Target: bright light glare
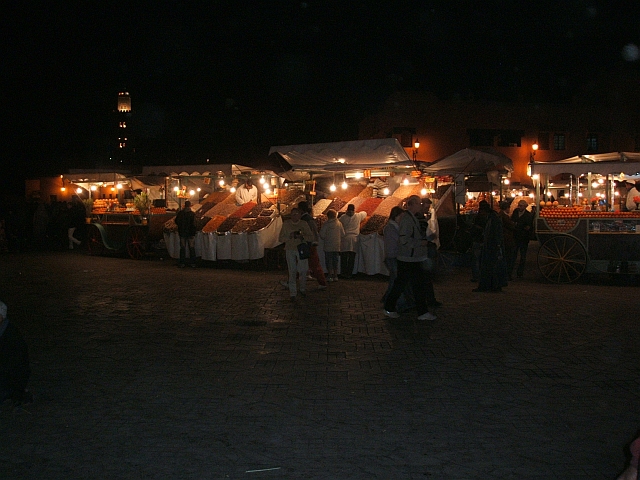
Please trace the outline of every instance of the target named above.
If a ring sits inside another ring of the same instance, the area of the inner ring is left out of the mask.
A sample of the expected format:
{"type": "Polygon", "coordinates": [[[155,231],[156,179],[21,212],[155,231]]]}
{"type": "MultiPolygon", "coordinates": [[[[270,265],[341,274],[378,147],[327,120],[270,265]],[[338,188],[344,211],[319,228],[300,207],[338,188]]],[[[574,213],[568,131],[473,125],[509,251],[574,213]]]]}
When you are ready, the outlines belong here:
{"type": "Polygon", "coordinates": [[[427,194],[427,190],[428,189],[424,188],[422,189],[421,190],[421,195],[423,196],[427,194]]]}
{"type": "Polygon", "coordinates": [[[230,190],[231,193],[235,193],[236,192],[236,188],[234,187],[233,186],[230,190]]]}
{"type": "Polygon", "coordinates": [[[194,191],[196,190],[191,189],[189,192],[190,196],[194,196],[196,192],[194,191]]]}
{"type": "Polygon", "coordinates": [[[355,178],[357,179],[361,179],[363,177],[363,173],[361,172],[356,172],[355,174],[355,178]]]}
{"type": "Polygon", "coordinates": [[[225,185],[225,181],[226,180],[222,179],[219,182],[219,186],[222,187],[225,185]]]}
{"type": "Polygon", "coordinates": [[[117,189],[121,189],[123,188],[122,184],[118,183],[116,186],[117,189]]]}
{"type": "Polygon", "coordinates": [[[259,183],[264,184],[265,182],[264,176],[263,176],[259,179],[259,183]]]}
{"type": "Polygon", "coordinates": [[[76,190],[76,193],[79,194],[82,192],[82,188],[78,187],[76,190]]]}
{"type": "Polygon", "coordinates": [[[406,177],[403,181],[404,186],[405,185],[408,185],[409,183],[408,177],[407,179],[406,177]]]}
{"type": "Polygon", "coordinates": [[[385,195],[389,195],[390,192],[389,188],[384,188],[383,190],[383,194],[385,195]]]}
{"type": "Polygon", "coordinates": [[[345,180],[342,184],[342,189],[346,190],[348,187],[348,185],[346,181],[345,180]]]}
{"type": "Polygon", "coordinates": [[[174,192],[178,192],[179,191],[179,187],[177,186],[176,186],[173,188],[174,192]]]}
{"type": "Polygon", "coordinates": [[[95,191],[97,190],[97,186],[93,185],[90,187],[91,191],[95,191]]]}
{"type": "Polygon", "coordinates": [[[336,190],[336,188],[335,184],[332,184],[330,187],[330,191],[333,192],[337,191],[336,190]]]}

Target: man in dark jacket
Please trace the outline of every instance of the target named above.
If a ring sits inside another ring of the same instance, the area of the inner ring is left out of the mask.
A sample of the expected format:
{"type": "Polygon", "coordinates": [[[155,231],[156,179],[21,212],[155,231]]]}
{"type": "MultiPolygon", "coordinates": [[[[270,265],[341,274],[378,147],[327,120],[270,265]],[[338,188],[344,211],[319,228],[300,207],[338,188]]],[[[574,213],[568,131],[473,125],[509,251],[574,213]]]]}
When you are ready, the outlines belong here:
{"type": "Polygon", "coordinates": [[[533,233],[533,214],[527,210],[527,200],[520,200],[518,203],[518,207],[513,213],[511,219],[513,221],[515,229],[514,232],[514,238],[516,246],[516,252],[514,258],[514,264],[517,258],[517,255],[520,255],[517,271],[517,277],[522,278],[523,277],[526,260],[528,245],[533,233]]]}
{"type": "Polygon", "coordinates": [[[0,402],[10,399],[16,404],[32,401],[32,395],[26,388],[30,375],[30,370],[28,352],[27,346],[21,334],[17,328],[10,324],[7,318],[7,307],[4,303],[0,301],[0,402]]]}
{"type": "Polygon", "coordinates": [[[195,245],[195,236],[196,232],[195,219],[195,214],[191,209],[191,202],[187,200],[184,205],[184,208],[177,213],[175,221],[178,227],[178,231],[180,239],[180,256],[179,267],[186,267],[186,248],[188,244],[190,258],[190,265],[195,268],[196,264],[195,245]]]}

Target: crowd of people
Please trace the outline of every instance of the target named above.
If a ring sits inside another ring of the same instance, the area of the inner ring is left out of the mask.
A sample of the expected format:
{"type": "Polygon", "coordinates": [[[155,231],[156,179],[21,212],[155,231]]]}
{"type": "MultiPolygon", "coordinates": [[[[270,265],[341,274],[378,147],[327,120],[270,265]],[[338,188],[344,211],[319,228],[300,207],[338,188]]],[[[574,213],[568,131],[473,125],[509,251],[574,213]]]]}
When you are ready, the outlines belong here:
{"type": "Polygon", "coordinates": [[[62,201],[55,201],[48,203],[40,201],[28,201],[24,199],[4,199],[0,204],[0,252],[21,252],[31,250],[55,250],[72,249],[81,244],[85,237],[85,207],[81,200],[74,196],[70,202],[62,201]]]}

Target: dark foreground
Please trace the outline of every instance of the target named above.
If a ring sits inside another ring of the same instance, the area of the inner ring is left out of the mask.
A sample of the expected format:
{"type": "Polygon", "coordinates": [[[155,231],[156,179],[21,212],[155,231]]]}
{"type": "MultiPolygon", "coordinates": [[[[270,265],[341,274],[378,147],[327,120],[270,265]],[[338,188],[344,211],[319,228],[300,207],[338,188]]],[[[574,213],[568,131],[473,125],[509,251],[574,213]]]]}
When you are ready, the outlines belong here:
{"type": "Polygon", "coordinates": [[[639,287],[590,282],[560,287],[539,282],[534,268],[500,294],[472,294],[467,270],[451,270],[441,275],[436,284],[437,295],[444,303],[435,322],[415,323],[413,313],[391,321],[383,317],[379,300],[386,286],[383,278],[365,276],[331,285],[326,291],[316,291],[312,281],[306,298],[293,304],[279,282],[284,273],[211,268],[177,269],[173,261],[97,258],[76,252],[0,255],[0,297],[9,307],[9,318],[22,330],[31,348],[33,403],[13,410],[8,401],[0,407],[0,478],[86,479],[91,478],[136,478],[483,479],[612,479],[624,467],[624,447],[640,426],[639,287]]]}

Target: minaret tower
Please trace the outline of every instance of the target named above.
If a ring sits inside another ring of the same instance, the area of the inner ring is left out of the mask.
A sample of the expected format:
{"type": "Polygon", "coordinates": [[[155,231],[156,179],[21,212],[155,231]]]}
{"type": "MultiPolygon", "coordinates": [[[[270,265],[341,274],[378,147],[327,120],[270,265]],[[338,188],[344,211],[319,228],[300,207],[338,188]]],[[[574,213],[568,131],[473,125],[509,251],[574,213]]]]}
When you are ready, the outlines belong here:
{"type": "Polygon", "coordinates": [[[132,166],[134,149],[132,140],[131,123],[132,112],[131,103],[131,97],[127,91],[122,91],[118,93],[117,106],[117,130],[116,161],[119,167],[128,166],[132,166]]]}

